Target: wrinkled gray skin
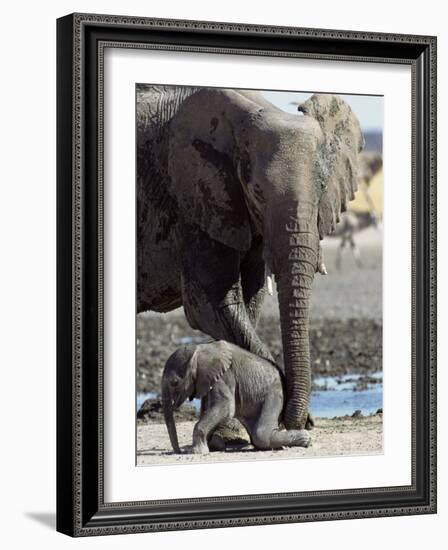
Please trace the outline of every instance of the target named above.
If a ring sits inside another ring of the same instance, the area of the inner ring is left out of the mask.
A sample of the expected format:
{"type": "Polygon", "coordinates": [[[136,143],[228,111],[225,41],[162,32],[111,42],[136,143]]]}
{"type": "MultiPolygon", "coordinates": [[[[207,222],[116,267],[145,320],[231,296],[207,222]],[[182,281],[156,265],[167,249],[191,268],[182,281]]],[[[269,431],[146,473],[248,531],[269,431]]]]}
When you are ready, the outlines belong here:
{"type": "Polygon", "coordinates": [[[359,123],[347,104],[337,96],[315,95],[298,108],[304,116],[288,114],[276,108],[256,92],[230,90],[171,87],[139,87],[137,108],[138,300],[138,311],[151,310],[165,312],[183,305],[190,325],[217,339],[224,339],[272,361],[271,354],[256,334],[256,326],[266,288],[267,274],[275,274],[278,289],[286,380],[286,406],[284,422],[288,429],[302,429],[307,423],[311,381],[308,327],[310,295],[315,271],[326,272],[321,259],[320,240],[332,231],[355,191],[357,183],[357,158],[364,142],[359,123]]]}
{"type": "Polygon", "coordinates": [[[239,347],[224,341],[182,347],[169,358],[165,366],[162,379],[162,395],[165,420],[173,449],[176,453],[180,453],[173,411],[188,398],[201,398],[201,415],[193,430],[193,453],[203,454],[209,452],[209,441],[214,430],[220,423],[230,418],[237,418],[244,426],[249,434],[252,444],[259,449],[275,449],[287,446],[298,446],[307,447],[311,441],[307,430],[279,430],[279,424],[282,420],[284,401],[282,374],[272,363],[239,347]]]}

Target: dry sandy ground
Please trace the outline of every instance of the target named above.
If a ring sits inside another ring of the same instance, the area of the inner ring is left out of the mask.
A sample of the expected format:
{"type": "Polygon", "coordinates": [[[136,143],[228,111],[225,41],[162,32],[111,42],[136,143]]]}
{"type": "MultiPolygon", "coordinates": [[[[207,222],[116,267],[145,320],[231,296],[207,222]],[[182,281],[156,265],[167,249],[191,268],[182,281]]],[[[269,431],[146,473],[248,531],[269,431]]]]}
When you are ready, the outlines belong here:
{"type": "Polygon", "coordinates": [[[273,451],[255,451],[251,445],[243,449],[211,453],[207,455],[198,455],[188,454],[190,448],[194,422],[181,422],[177,424],[179,443],[185,454],[177,455],[172,452],[165,424],[158,423],[138,424],[137,429],[137,465],[147,465],[204,463],[230,461],[303,458],[351,455],[381,454],[383,442],[382,421],[382,415],[376,415],[362,418],[354,418],[348,417],[332,419],[317,419],[317,425],[311,433],[312,437],[312,445],[306,449],[296,447],[273,451]]]}

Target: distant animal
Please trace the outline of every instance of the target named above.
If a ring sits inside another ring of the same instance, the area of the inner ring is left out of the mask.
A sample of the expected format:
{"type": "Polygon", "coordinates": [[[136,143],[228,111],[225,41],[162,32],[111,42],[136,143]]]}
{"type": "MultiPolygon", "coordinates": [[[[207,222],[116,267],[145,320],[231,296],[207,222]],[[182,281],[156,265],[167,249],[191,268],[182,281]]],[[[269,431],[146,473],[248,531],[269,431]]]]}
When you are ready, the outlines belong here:
{"type": "Polygon", "coordinates": [[[383,165],[382,154],[378,152],[367,151],[363,151],[359,156],[358,167],[358,178],[360,183],[363,182],[369,183],[377,173],[381,170],[383,165]]]}
{"type": "Polygon", "coordinates": [[[357,212],[349,210],[343,213],[340,220],[331,236],[332,237],[340,238],[340,243],[337,251],[335,263],[338,270],[341,268],[342,258],[342,252],[348,243],[354,257],[357,266],[362,267],[361,255],[355,240],[355,234],[369,227],[378,227],[378,217],[369,190],[369,186],[372,179],[382,169],[382,154],[375,152],[362,152],[359,157],[359,169],[358,174],[359,184],[359,188],[364,194],[369,210],[364,212],[357,212]]]}
{"type": "Polygon", "coordinates": [[[165,365],[162,378],[162,400],[166,424],[174,453],[181,453],[173,413],[187,398],[201,398],[201,409],[200,418],[194,427],[192,452],[198,454],[208,453],[211,446],[210,441],[214,430],[222,421],[236,417],[244,426],[248,432],[252,443],[257,449],[277,449],[286,446],[296,446],[307,447],[310,443],[309,431],[304,430],[283,430],[279,428],[285,403],[283,374],[274,364],[233,344],[221,340],[203,344],[184,346],[172,354],[165,365]]]}
{"type": "Polygon", "coordinates": [[[332,236],[341,238],[337,251],[335,263],[338,270],[341,268],[342,258],[342,252],[348,243],[352,252],[357,266],[362,268],[362,262],[360,252],[355,240],[355,234],[366,228],[373,226],[378,227],[378,220],[376,214],[372,212],[358,212],[348,211],[341,216],[341,220],[332,236]]]}

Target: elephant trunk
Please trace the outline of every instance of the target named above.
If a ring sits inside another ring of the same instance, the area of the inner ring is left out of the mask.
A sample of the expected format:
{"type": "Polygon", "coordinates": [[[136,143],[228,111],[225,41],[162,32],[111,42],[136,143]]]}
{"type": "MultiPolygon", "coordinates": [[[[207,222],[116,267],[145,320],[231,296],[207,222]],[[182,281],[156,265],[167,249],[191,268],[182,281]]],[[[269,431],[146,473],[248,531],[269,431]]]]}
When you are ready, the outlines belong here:
{"type": "Polygon", "coordinates": [[[173,408],[173,404],[170,392],[166,385],[167,384],[162,384],[162,399],[164,416],[171,444],[173,449],[175,453],[179,454],[181,453],[178,441],[177,433],[174,418],[173,408]]]}
{"type": "Polygon", "coordinates": [[[318,263],[319,245],[319,238],[315,220],[317,213],[309,206],[309,212],[300,211],[298,215],[289,217],[285,233],[282,237],[283,243],[279,250],[281,255],[276,263],[280,268],[275,269],[278,289],[282,338],[286,380],[286,405],[284,413],[284,424],[287,429],[303,429],[306,425],[311,387],[311,376],[309,338],[309,313],[312,284],[318,263]]]}

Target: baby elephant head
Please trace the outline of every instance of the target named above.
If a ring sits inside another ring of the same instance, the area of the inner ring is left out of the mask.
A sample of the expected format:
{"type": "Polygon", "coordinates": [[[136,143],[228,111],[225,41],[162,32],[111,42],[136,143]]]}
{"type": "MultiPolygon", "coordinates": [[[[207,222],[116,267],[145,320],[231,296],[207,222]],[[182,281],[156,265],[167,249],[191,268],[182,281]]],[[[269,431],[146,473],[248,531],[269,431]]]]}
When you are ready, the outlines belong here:
{"type": "Polygon", "coordinates": [[[187,398],[202,397],[208,393],[218,379],[230,368],[232,357],[230,348],[226,342],[220,341],[204,344],[181,347],[170,356],[164,368],[162,379],[162,397],[165,420],[173,449],[176,453],[180,453],[173,413],[187,398]]]}

